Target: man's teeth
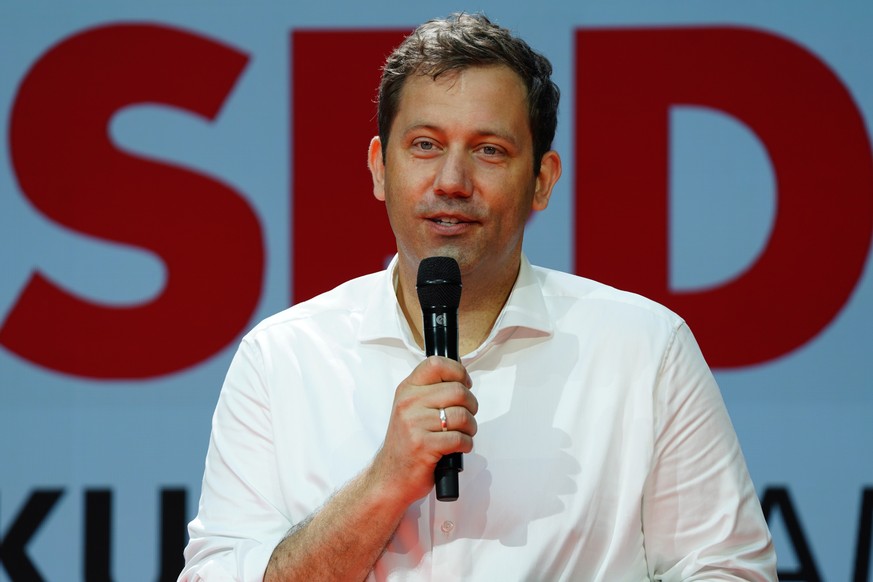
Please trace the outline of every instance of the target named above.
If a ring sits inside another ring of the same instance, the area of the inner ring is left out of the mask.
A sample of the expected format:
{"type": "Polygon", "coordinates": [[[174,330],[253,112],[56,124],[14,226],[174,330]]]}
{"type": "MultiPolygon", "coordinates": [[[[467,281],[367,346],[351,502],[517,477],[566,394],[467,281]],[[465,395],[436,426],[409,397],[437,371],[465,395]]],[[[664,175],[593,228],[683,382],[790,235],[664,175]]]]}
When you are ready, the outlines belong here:
{"type": "Polygon", "coordinates": [[[458,219],[450,218],[438,218],[433,220],[438,223],[442,224],[451,225],[457,224],[460,222],[458,219]]]}

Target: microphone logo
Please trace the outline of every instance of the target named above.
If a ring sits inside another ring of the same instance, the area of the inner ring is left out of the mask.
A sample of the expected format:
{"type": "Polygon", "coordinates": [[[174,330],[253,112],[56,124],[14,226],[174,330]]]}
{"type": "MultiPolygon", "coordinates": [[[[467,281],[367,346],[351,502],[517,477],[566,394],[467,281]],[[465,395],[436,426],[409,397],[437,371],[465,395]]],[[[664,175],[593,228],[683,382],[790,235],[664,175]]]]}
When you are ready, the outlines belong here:
{"type": "Polygon", "coordinates": [[[437,326],[438,325],[445,326],[446,324],[446,316],[445,314],[441,314],[435,317],[437,326]]]}

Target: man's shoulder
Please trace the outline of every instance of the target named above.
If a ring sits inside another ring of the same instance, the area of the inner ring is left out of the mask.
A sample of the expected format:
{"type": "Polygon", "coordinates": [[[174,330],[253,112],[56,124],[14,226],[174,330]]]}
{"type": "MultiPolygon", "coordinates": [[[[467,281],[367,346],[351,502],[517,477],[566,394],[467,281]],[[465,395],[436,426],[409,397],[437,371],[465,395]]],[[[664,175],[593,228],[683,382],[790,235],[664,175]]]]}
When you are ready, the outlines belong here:
{"type": "Polygon", "coordinates": [[[642,316],[661,320],[671,326],[679,325],[683,320],[679,315],[660,303],[634,292],[617,288],[606,283],[571,273],[533,265],[533,271],[540,282],[545,301],[560,301],[565,300],[579,309],[607,310],[616,314],[620,313],[630,316],[642,316]]]}
{"type": "Polygon", "coordinates": [[[373,292],[378,292],[385,283],[386,271],[380,271],[349,280],[333,288],[307,300],[294,304],[262,320],[245,335],[249,339],[282,328],[329,318],[350,319],[354,314],[363,312],[369,303],[369,297],[373,292]]]}

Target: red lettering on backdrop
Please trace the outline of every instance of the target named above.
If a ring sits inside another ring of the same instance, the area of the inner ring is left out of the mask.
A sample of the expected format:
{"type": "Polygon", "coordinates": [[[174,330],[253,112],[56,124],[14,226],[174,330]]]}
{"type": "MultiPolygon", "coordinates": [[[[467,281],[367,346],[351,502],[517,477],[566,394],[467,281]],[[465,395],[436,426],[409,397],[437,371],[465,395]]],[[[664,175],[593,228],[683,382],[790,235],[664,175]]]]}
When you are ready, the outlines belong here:
{"type": "Polygon", "coordinates": [[[247,57],[233,48],[188,32],[152,25],[114,25],[83,31],[52,48],[33,67],[21,84],[12,112],[10,139],[13,164],[22,192],[47,217],[81,233],[150,250],[166,262],[167,282],[160,295],[145,304],[126,307],[103,306],[74,295],[35,272],[0,330],[0,343],[25,359],[57,371],[94,378],[143,378],[176,371],[200,362],[224,347],[245,327],[261,295],[264,255],[260,225],[251,208],[237,192],[212,178],[173,165],[146,160],[114,147],[106,130],[113,115],[126,106],[153,102],[176,107],[213,120],[247,63],[247,57]]]}
{"type": "Polygon", "coordinates": [[[293,88],[293,253],[293,301],[300,302],[351,278],[382,269],[385,257],[395,253],[396,247],[383,204],[375,199],[366,157],[368,142],[377,133],[376,114],[376,96],[384,59],[409,31],[295,31],[292,35],[293,88]]]}
{"type": "Polygon", "coordinates": [[[670,306],[688,320],[713,367],[736,367],[761,363],[787,353],[813,338],[835,317],[851,295],[864,267],[873,231],[873,171],[870,146],[861,115],[846,88],[823,62],[800,46],[772,34],[737,28],[585,30],[577,31],[576,112],[576,269],[579,273],[641,293],[670,306]],[[769,151],[777,186],[777,213],[772,234],[762,255],[740,276],[716,288],[698,292],[675,292],[668,287],[668,115],[671,105],[703,105],[724,111],[750,126],[769,151]]]}

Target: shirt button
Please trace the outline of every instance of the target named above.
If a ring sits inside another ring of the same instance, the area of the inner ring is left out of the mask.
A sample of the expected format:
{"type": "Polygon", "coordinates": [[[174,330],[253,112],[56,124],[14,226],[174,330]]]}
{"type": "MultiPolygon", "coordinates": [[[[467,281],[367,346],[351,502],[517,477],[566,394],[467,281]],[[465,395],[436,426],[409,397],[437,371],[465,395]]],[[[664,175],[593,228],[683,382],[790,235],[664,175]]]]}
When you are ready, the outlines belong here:
{"type": "Polygon", "coordinates": [[[448,520],[442,523],[440,528],[443,533],[447,535],[449,535],[453,530],[455,526],[455,525],[452,521],[448,520]]]}

